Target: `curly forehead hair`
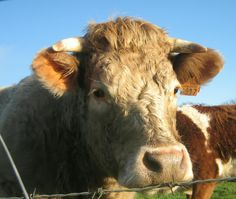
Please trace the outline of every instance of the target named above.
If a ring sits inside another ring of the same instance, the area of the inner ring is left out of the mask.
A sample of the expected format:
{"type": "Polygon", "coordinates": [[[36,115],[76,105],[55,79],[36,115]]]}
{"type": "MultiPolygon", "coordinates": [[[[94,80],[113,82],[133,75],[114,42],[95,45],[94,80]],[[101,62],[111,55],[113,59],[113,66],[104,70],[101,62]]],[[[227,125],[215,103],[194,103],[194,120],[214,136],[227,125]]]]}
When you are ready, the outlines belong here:
{"type": "Polygon", "coordinates": [[[154,25],[142,20],[139,20],[128,17],[123,18],[119,17],[116,19],[108,22],[96,24],[89,24],[88,29],[86,36],[85,36],[90,45],[93,49],[108,50],[132,50],[130,51],[140,50],[144,48],[153,48],[157,49],[162,48],[168,52],[170,46],[167,40],[167,36],[166,32],[162,29],[154,25]]]}

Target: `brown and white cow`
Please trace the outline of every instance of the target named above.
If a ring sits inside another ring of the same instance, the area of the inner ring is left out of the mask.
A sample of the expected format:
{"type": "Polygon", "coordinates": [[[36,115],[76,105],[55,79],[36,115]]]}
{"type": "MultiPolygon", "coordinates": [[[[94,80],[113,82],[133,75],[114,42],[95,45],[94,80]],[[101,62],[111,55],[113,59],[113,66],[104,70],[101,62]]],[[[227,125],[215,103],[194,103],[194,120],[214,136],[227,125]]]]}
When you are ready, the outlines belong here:
{"type": "MultiPolygon", "coordinates": [[[[103,23],[90,25],[86,34],[81,38],[74,38],[63,40],[50,48],[43,50],[37,55],[32,64],[34,74],[13,87],[4,89],[0,94],[0,131],[6,142],[14,159],[28,191],[43,194],[77,192],[96,189],[106,184],[107,179],[114,178],[124,187],[139,187],[163,182],[192,180],[193,176],[191,160],[186,148],[181,142],[181,138],[176,127],[176,116],[177,110],[176,93],[181,86],[186,89],[203,84],[213,78],[221,69],[223,65],[223,61],[218,53],[194,43],[171,38],[162,29],[147,22],[130,18],[117,18],[116,20],[103,23]],[[67,52],[78,52],[74,54],[67,54],[67,52]],[[180,53],[173,58],[173,53],[180,53]]],[[[5,154],[0,147],[0,196],[16,196],[22,194],[5,154]]]]}
{"type": "MultiPolygon", "coordinates": [[[[197,180],[200,179],[210,179],[223,177],[236,176],[236,105],[207,106],[193,105],[186,105],[179,108],[177,112],[177,128],[183,142],[187,148],[191,158],[193,165],[194,178],[197,180]]],[[[206,184],[197,184],[193,186],[192,195],[191,199],[209,199],[217,183],[208,183],[206,184]]]]}

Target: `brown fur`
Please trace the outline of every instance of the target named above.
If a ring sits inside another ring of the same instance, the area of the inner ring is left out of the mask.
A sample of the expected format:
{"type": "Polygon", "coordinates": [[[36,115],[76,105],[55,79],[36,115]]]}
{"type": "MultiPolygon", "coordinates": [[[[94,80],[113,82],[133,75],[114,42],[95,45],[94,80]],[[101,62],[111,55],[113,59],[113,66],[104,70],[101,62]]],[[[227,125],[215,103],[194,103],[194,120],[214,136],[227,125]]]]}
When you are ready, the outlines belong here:
{"type": "Polygon", "coordinates": [[[218,53],[211,49],[208,49],[207,52],[202,53],[182,54],[176,55],[173,60],[173,67],[177,75],[177,77],[181,84],[192,83],[192,84],[201,85],[206,83],[210,80],[217,74],[219,73],[222,68],[224,63],[222,58],[218,53]]]}
{"type": "MultiPolygon", "coordinates": [[[[191,159],[193,163],[194,179],[207,179],[220,177],[218,167],[216,163],[216,159],[220,159],[225,165],[229,160],[231,158],[236,158],[236,150],[235,152],[236,144],[236,105],[224,105],[220,106],[215,106],[211,107],[203,106],[193,106],[201,113],[208,114],[211,118],[210,122],[210,126],[207,130],[209,135],[209,140],[206,140],[202,132],[193,122],[189,117],[177,111],[177,128],[182,138],[183,142],[187,148],[190,154],[191,159]],[[207,142],[208,147],[204,144],[207,142]]],[[[197,184],[193,186],[193,190],[192,199],[208,199],[210,198],[216,184],[217,183],[208,183],[206,184],[197,184]]]]}
{"type": "Polygon", "coordinates": [[[60,96],[65,92],[75,87],[77,79],[78,73],[78,61],[76,58],[65,53],[57,53],[53,52],[49,49],[45,50],[42,50],[37,56],[34,60],[32,64],[32,68],[37,75],[41,80],[46,88],[49,88],[54,95],[60,96]]]}
{"type": "Polygon", "coordinates": [[[160,49],[165,53],[170,52],[171,46],[168,42],[166,32],[160,28],[149,23],[145,21],[140,20],[136,20],[128,17],[124,18],[118,17],[116,20],[98,24],[91,24],[88,28],[88,32],[85,37],[88,42],[87,46],[88,46],[90,52],[91,49],[95,51],[99,50],[106,51],[139,51],[154,50],[156,51],[160,49]]]}

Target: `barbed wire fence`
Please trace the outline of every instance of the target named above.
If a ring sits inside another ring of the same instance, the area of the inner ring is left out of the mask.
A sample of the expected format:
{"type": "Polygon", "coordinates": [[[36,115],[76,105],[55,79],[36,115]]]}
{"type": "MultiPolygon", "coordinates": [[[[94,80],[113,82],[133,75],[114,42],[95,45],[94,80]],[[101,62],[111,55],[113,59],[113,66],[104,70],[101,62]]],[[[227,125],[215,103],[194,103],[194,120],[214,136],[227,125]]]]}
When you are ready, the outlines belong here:
{"type": "Polygon", "coordinates": [[[113,189],[109,189],[99,188],[95,191],[91,191],[75,193],[61,194],[42,195],[38,195],[35,193],[30,194],[27,192],[22,180],[17,169],[15,164],[7,147],[0,133],[0,142],[2,145],[4,149],[11,164],[13,170],[15,174],[20,187],[22,191],[23,195],[22,197],[7,197],[1,198],[0,196],[0,199],[39,199],[48,198],[46,199],[55,198],[65,198],[69,197],[71,198],[81,196],[91,196],[92,199],[96,197],[100,198],[104,195],[112,193],[132,192],[141,193],[139,192],[153,191],[162,188],[169,188],[172,192],[173,194],[173,188],[178,187],[185,189],[195,184],[225,182],[229,182],[236,181],[236,176],[234,177],[219,178],[211,179],[195,180],[187,182],[178,182],[162,183],[149,186],[142,187],[136,188],[131,188],[113,189]]]}
{"type": "MultiPolygon", "coordinates": [[[[180,187],[185,189],[195,184],[205,183],[222,182],[227,182],[236,181],[236,177],[228,177],[226,178],[209,179],[201,180],[196,180],[188,182],[181,182],[163,183],[139,188],[119,189],[106,189],[100,188],[95,191],[91,191],[75,193],[62,194],[42,195],[38,195],[34,193],[28,195],[28,198],[33,199],[39,199],[48,198],[46,199],[53,198],[65,198],[69,197],[71,198],[81,196],[91,196],[91,198],[95,198],[95,196],[99,198],[107,194],[113,193],[132,192],[141,193],[139,192],[153,191],[157,189],[164,188],[168,188],[171,190],[176,187],[180,187]]],[[[25,195],[24,197],[7,197],[9,198],[4,197],[4,198],[5,199],[25,199],[25,195]]]]}

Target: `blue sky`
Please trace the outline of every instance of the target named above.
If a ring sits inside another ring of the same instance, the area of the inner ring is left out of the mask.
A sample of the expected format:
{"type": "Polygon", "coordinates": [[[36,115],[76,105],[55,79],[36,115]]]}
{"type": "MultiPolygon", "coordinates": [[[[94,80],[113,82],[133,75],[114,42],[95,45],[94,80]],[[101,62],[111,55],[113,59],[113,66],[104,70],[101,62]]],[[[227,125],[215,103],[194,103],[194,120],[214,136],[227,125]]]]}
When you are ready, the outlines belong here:
{"type": "Polygon", "coordinates": [[[171,36],[193,41],[218,50],[224,56],[225,64],[223,71],[211,82],[202,88],[201,91],[197,97],[192,97],[180,96],[179,102],[182,103],[188,102],[210,104],[218,104],[228,102],[236,99],[236,0],[230,0],[225,1],[221,0],[148,0],[144,1],[134,0],[82,0],[9,0],[0,2],[0,86],[4,86],[16,83],[21,79],[31,73],[30,65],[36,53],[41,49],[46,47],[63,38],[80,35],[83,35],[87,24],[92,21],[100,22],[105,21],[112,17],[119,16],[130,16],[142,18],[166,29],[171,36]]]}

